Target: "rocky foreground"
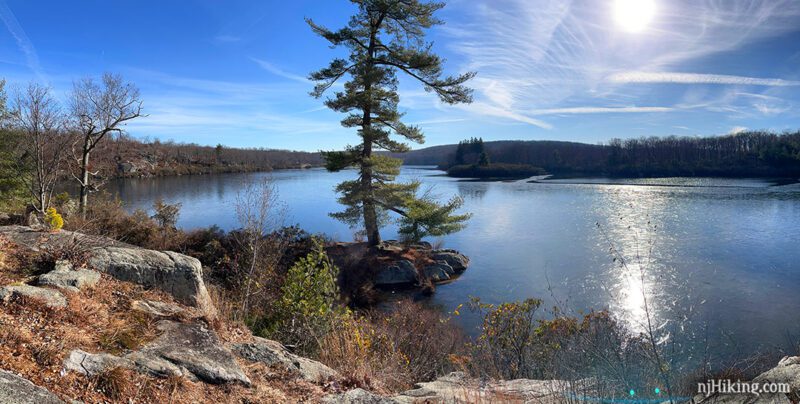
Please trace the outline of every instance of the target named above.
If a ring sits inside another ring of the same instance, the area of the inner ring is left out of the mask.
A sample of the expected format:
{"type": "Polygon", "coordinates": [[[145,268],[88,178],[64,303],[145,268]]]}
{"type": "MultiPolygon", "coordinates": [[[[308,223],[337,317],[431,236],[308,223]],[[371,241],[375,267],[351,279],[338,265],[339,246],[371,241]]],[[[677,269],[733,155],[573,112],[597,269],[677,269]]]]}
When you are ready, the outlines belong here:
{"type": "MultiPolygon", "coordinates": [[[[156,402],[173,400],[175,392],[184,394],[176,402],[313,402],[336,403],[440,403],[507,402],[564,403],[572,382],[532,380],[479,381],[456,372],[431,382],[419,383],[416,388],[393,396],[383,396],[361,389],[345,389],[347,384],[337,372],[320,362],[297,356],[276,341],[255,337],[247,330],[221,322],[202,277],[200,261],[178,253],[147,250],[106,239],[65,231],[54,233],[36,231],[25,226],[1,226],[0,237],[27,251],[72,253],[86,263],[77,269],[69,261],[57,261],[51,271],[0,286],[0,375],[0,403],[31,403],[104,402],[110,396],[114,402],[156,402]],[[116,390],[108,375],[118,374],[133,381],[134,390],[116,390]],[[118,327],[111,333],[97,327],[118,327]]],[[[455,273],[468,265],[467,259],[454,251],[419,248],[428,252],[412,261],[401,250],[378,271],[377,276],[395,280],[397,274],[382,275],[384,271],[396,272],[405,258],[414,265],[413,275],[402,279],[417,283],[421,274],[438,272],[427,268],[436,266],[449,276],[447,266],[455,273]]],[[[800,356],[782,360],[779,365],[755,380],[789,383],[795,393],[800,391],[800,356]]],[[[797,395],[697,397],[697,401],[718,402],[789,403],[797,395]]],[[[391,251],[391,244],[381,247],[391,251]]]]}

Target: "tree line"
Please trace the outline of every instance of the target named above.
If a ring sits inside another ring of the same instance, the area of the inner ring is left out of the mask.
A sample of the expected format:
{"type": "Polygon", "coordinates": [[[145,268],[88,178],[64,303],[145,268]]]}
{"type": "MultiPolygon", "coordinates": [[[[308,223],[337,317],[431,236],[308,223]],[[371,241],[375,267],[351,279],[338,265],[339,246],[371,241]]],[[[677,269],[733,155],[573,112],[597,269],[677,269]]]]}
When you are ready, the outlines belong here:
{"type": "Polygon", "coordinates": [[[108,179],[118,177],[193,174],[225,172],[262,171],[280,168],[295,168],[321,165],[322,159],[319,153],[297,152],[281,150],[228,148],[222,145],[206,146],[134,139],[124,132],[125,123],[144,116],[143,102],[137,87],[116,74],[106,73],[98,79],[86,78],[75,81],[64,103],[58,100],[50,87],[36,82],[8,91],[5,80],[0,80],[0,196],[0,209],[13,209],[23,205],[41,215],[50,208],[56,187],[72,184],[79,192],[78,210],[85,215],[91,193],[98,191],[108,179]]]}
{"type": "Polygon", "coordinates": [[[764,131],[747,131],[739,133],[720,136],[694,137],[653,137],[626,139],[613,139],[606,144],[596,145],[572,142],[548,141],[503,141],[481,142],[479,147],[469,139],[460,145],[439,146],[409,152],[399,156],[409,165],[437,165],[444,169],[457,165],[460,157],[465,164],[474,164],[476,157],[471,148],[481,147],[491,158],[492,163],[522,164],[540,167],[553,174],[574,175],[603,175],[636,177],[647,176],[754,176],[797,177],[800,173],[800,131],[779,133],[764,131]]]}

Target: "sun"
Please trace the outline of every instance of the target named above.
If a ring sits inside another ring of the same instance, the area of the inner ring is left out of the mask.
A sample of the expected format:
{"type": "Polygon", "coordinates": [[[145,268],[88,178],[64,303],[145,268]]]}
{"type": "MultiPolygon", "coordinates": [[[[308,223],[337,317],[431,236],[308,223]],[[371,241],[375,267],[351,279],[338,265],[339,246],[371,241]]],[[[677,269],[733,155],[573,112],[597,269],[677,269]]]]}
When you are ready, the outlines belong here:
{"type": "Polygon", "coordinates": [[[656,6],[654,0],[615,0],[614,7],[614,17],[619,27],[628,32],[635,33],[642,31],[649,23],[652,19],[656,10],[656,6]]]}

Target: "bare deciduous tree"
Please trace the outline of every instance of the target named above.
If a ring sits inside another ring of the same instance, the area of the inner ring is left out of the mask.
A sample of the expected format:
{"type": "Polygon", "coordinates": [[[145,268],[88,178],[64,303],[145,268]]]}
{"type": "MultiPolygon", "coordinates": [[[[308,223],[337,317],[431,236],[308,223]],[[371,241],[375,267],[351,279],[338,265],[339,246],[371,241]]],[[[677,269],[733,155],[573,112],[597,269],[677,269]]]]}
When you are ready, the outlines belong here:
{"type": "Polygon", "coordinates": [[[270,179],[259,181],[248,180],[242,190],[237,193],[235,205],[237,219],[242,227],[241,232],[237,233],[236,239],[246,254],[247,268],[242,268],[247,271],[244,281],[240,306],[240,319],[246,316],[252,296],[259,294],[273,276],[271,272],[276,265],[285,246],[274,244],[275,240],[269,240],[268,235],[282,225],[286,210],[279,204],[277,192],[270,179]]]}
{"type": "Polygon", "coordinates": [[[88,199],[88,194],[92,188],[91,178],[96,176],[98,172],[91,173],[90,158],[91,152],[105,137],[123,133],[122,126],[128,121],[142,116],[142,103],[138,88],[131,83],[124,82],[122,76],[106,73],[99,84],[91,78],[86,78],[74,83],[71,104],[71,113],[80,135],[76,142],[80,144],[80,157],[75,156],[80,168],[80,176],[75,176],[80,185],[80,212],[85,215],[88,199]]]}
{"type": "MultiPolygon", "coordinates": [[[[24,91],[17,91],[14,97],[12,110],[10,114],[11,120],[11,125],[23,134],[23,140],[21,144],[20,157],[17,163],[20,169],[25,168],[30,169],[30,174],[22,175],[25,184],[35,201],[34,207],[40,214],[48,208],[54,187],[59,177],[63,161],[63,151],[67,145],[67,137],[63,131],[64,122],[60,107],[53,97],[49,88],[32,82],[24,91]]],[[[29,170],[20,170],[21,173],[29,170]]]]}

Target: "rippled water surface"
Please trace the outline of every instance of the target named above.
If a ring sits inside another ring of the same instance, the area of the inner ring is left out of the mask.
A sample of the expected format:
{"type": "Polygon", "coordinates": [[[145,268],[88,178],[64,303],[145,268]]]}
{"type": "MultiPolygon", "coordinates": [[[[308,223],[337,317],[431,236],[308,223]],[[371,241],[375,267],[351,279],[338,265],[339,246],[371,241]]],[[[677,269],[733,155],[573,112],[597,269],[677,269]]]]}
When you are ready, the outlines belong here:
{"type": "MultiPolygon", "coordinates": [[[[774,186],[767,181],[696,178],[643,179],[630,180],[578,179],[538,182],[464,182],[442,176],[440,171],[405,167],[402,178],[418,178],[444,198],[460,194],[465,200],[464,210],[474,213],[467,230],[444,238],[445,246],[460,250],[471,258],[472,265],[458,281],[439,287],[430,303],[450,311],[473,295],[491,303],[533,297],[544,298],[546,307],[557,305],[575,314],[592,309],[607,309],[635,330],[641,330],[646,321],[645,301],[655,327],[660,327],[666,341],[680,341],[725,356],[741,356],[768,348],[786,349],[800,340],[800,184],[774,186]],[[624,258],[625,266],[612,259],[616,253],[624,258]]],[[[237,226],[232,204],[247,174],[121,180],[108,185],[132,208],[148,208],[156,198],[183,203],[179,225],[186,229],[216,224],[228,230],[237,226]]],[[[352,231],[326,215],[339,209],[333,187],[340,181],[354,176],[353,172],[331,173],[314,169],[248,175],[272,177],[289,212],[288,223],[296,223],[313,232],[323,232],[341,240],[352,240],[352,231]]],[[[478,320],[464,310],[458,319],[468,330],[475,327],[478,320]]],[[[394,227],[383,231],[386,239],[397,236],[394,227]]]]}

